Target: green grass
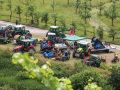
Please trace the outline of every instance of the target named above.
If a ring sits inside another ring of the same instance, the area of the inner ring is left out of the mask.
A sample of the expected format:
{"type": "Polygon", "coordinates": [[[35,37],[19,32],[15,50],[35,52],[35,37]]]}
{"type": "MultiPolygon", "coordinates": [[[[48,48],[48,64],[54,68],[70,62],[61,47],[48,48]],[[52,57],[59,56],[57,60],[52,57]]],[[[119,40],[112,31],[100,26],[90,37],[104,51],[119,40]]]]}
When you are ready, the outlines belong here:
{"type": "MultiPolygon", "coordinates": [[[[35,24],[30,24],[31,17],[28,17],[28,21],[26,24],[24,13],[26,9],[25,5],[23,5],[23,3],[21,3],[23,11],[21,15],[22,20],[20,20],[22,21],[18,23],[20,23],[28,25],[37,27],[45,29],[49,29],[49,26],[54,25],[54,22],[52,16],[53,13],[58,13],[58,16],[61,17],[65,18],[67,28],[68,27],[72,27],[71,24],[73,20],[76,22],[77,26],[76,33],[74,34],[81,36],[85,36],[84,33],[84,29],[82,25],[80,25],[80,22],[84,22],[84,20],[80,18],[79,14],[76,14],[75,11],[75,5],[76,1],[75,0],[73,1],[74,0],[69,0],[71,4],[67,5],[67,0],[66,1],[64,0],[55,0],[55,8],[54,12],[51,6],[52,1],[50,0],[45,0],[45,4],[43,6],[43,1],[41,0],[42,1],[36,0],[34,0],[33,4],[34,2],[36,6],[36,11],[40,11],[41,13],[41,15],[44,11],[48,11],[49,13],[49,17],[48,26],[45,26],[44,22],[41,22],[41,20],[39,25],[35,24]]],[[[15,0],[12,0],[12,4],[13,8],[12,6],[13,13],[11,21],[9,18],[10,11],[9,11],[5,8],[7,8],[7,0],[3,0],[6,2],[2,4],[3,9],[1,10],[0,11],[0,20],[10,21],[11,22],[16,22],[14,21],[18,20],[18,16],[19,15],[15,14],[15,8],[18,3],[20,4],[20,2],[15,0]]],[[[93,29],[90,24],[89,27],[87,29],[87,33],[86,37],[88,38],[92,38],[93,36],[92,31],[93,33],[93,29]]],[[[92,0],[92,8],[98,8],[97,5],[99,4],[100,0],[92,0]]],[[[57,25],[61,27],[62,26],[60,22],[60,18],[58,18],[57,25]]],[[[105,0],[103,1],[105,4],[110,2],[109,0],[105,0]]],[[[90,4],[89,0],[88,2],[88,6],[90,4]]],[[[25,1],[23,0],[21,0],[21,2],[25,1]]],[[[105,33],[105,37],[106,39],[106,34],[105,33]]],[[[69,33],[71,32],[66,32],[69,33]]],[[[108,39],[108,35],[107,37],[108,39]]],[[[108,41],[110,40],[106,40],[108,41]]],[[[83,0],[82,1],[83,3],[83,0]]]]}

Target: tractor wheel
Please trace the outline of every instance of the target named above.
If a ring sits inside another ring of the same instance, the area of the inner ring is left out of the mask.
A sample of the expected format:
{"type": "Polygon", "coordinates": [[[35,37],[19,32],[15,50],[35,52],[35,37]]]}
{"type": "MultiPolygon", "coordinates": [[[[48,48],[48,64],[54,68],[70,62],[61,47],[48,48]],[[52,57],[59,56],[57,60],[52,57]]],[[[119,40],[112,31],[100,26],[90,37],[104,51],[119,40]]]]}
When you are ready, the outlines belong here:
{"type": "Polygon", "coordinates": [[[75,50],[73,53],[73,58],[77,57],[75,55],[75,50]]]}
{"type": "Polygon", "coordinates": [[[97,68],[99,68],[100,67],[100,63],[96,63],[97,68]]]}
{"type": "Polygon", "coordinates": [[[29,48],[28,52],[30,52],[35,53],[36,52],[34,48],[29,48]]]}
{"type": "Polygon", "coordinates": [[[88,50],[87,55],[89,56],[91,54],[91,50],[88,50]]]}
{"type": "Polygon", "coordinates": [[[85,58],[85,54],[83,52],[81,55],[82,60],[83,59],[85,58]]]}

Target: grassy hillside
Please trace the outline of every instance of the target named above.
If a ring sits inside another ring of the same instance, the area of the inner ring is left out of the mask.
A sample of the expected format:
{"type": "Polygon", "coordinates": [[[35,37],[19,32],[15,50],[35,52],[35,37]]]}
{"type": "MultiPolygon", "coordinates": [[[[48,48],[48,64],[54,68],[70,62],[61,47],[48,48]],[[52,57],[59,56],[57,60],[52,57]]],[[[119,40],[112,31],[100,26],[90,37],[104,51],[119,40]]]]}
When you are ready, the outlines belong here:
{"type": "MultiPolygon", "coordinates": [[[[58,15],[57,25],[61,27],[62,27],[62,24],[60,22],[61,19],[65,20],[66,26],[67,27],[72,27],[72,21],[74,21],[75,22],[77,27],[76,30],[77,32],[74,34],[81,36],[85,36],[84,33],[84,28],[82,24],[81,26],[81,22],[84,23],[84,22],[83,18],[82,20],[79,14],[76,14],[76,0],[69,0],[69,6],[68,4],[68,0],[54,0],[55,1],[54,12],[53,9],[51,6],[51,5],[53,2],[53,0],[48,0],[44,0],[44,6],[43,4],[43,0],[34,0],[34,2],[32,2],[35,6],[35,12],[39,11],[42,16],[43,11],[44,12],[49,12],[49,17],[48,24],[46,27],[44,22],[41,22],[41,16],[40,18],[39,24],[38,26],[35,21],[35,24],[31,24],[31,18],[32,17],[28,16],[28,21],[26,24],[26,18],[24,14],[26,11],[26,6],[24,4],[26,0],[12,0],[12,9],[13,15],[12,13],[12,18],[10,21],[9,14],[10,16],[10,11],[7,10],[7,8],[8,0],[4,0],[4,3],[0,5],[2,6],[2,7],[0,11],[0,20],[2,20],[14,22],[17,20],[18,20],[18,16],[15,12],[16,5],[19,4],[21,5],[22,9],[21,19],[22,19],[19,23],[25,24],[41,28],[48,29],[49,29],[49,26],[54,25],[54,23],[53,19],[52,14],[57,13],[58,15]]],[[[91,38],[93,37],[93,30],[92,26],[94,25],[89,24],[89,18],[87,21],[88,25],[87,29],[87,33],[86,37],[91,38]]],[[[118,44],[120,44],[120,42],[118,42],[119,38],[118,35],[116,38],[114,42],[111,40],[113,39],[108,37],[108,33],[106,30],[104,34],[104,39],[102,40],[106,40],[106,41],[118,44]]],[[[104,15],[101,17],[97,16],[98,22],[99,20],[101,21],[107,25],[107,26],[111,25],[111,23],[110,19],[107,19],[104,15]]],[[[98,11],[99,7],[98,6],[101,0],[92,0],[91,5],[92,5],[91,10],[95,9],[95,7],[98,11]]],[[[115,27],[118,29],[120,28],[118,22],[120,21],[118,17],[116,20],[114,20],[115,27]]],[[[105,6],[105,9],[110,4],[110,0],[105,0],[101,2],[103,2],[105,6]]],[[[100,12],[93,11],[96,13],[91,13],[92,17],[92,18],[96,20],[96,17],[95,19],[94,14],[98,14],[100,12]]],[[[88,0],[88,6],[90,6],[90,1],[88,0]]],[[[117,1],[118,5],[118,11],[119,9],[119,4],[117,1]]],[[[81,4],[83,1],[85,0],[81,0],[81,4]]],[[[65,32],[68,33],[70,32],[65,32]]],[[[79,10],[78,11],[79,13],[79,10]]],[[[97,33],[96,34],[97,36],[97,33]]]]}

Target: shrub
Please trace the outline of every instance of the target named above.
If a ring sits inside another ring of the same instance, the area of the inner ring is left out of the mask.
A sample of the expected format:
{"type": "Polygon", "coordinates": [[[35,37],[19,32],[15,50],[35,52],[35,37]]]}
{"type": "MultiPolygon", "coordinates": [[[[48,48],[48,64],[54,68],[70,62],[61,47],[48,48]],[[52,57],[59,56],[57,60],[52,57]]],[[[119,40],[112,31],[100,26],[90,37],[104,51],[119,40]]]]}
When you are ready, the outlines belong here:
{"type": "Polygon", "coordinates": [[[108,83],[116,89],[114,90],[120,90],[120,67],[114,66],[113,66],[111,70],[110,69],[111,73],[110,76],[108,80],[108,83]]]}
{"type": "Polygon", "coordinates": [[[25,71],[19,71],[16,76],[16,77],[18,80],[22,80],[29,79],[28,73],[25,71]]]}
{"type": "MultiPolygon", "coordinates": [[[[96,82],[98,86],[102,87],[103,89],[104,90],[105,90],[104,87],[106,83],[106,80],[105,82],[106,79],[102,79],[100,76],[100,74],[92,70],[85,70],[81,72],[71,76],[70,79],[74,90],[84,90],[84,87],[88,84],[89,80],[91,77],[94,78],[91,82],[96,82]]],[[[106,84],[106,86],[107,86],[107,85],[106,84]]]]}

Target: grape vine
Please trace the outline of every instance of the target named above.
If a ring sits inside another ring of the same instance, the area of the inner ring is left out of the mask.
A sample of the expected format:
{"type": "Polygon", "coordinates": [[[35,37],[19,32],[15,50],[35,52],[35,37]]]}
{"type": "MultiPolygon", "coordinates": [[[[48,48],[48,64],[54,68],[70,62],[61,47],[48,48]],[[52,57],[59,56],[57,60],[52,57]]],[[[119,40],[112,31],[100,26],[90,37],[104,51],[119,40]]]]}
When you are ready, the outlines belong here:
{"type": "Polygon", "coordinates": [[[48,62],[40,67],[37,65],[36,65],[38,61],[38,59],[34,60],[34,58],[32,58],[28,57],[28,53],[24,53],[23,55],[20,53],[15,53],[12,58],[12,62],[15,64],[19,64],[20,65],[28,72],[30,78],[34,78],[35,79],[39,82],[46,86],[48,89],[49,90],[73,90],[71,85],[71,81],[67,78],[63,78],[59,79],[57,77],[53,76],[54,74],[53,70],[50,69],[51,64],[48,62]]]}

